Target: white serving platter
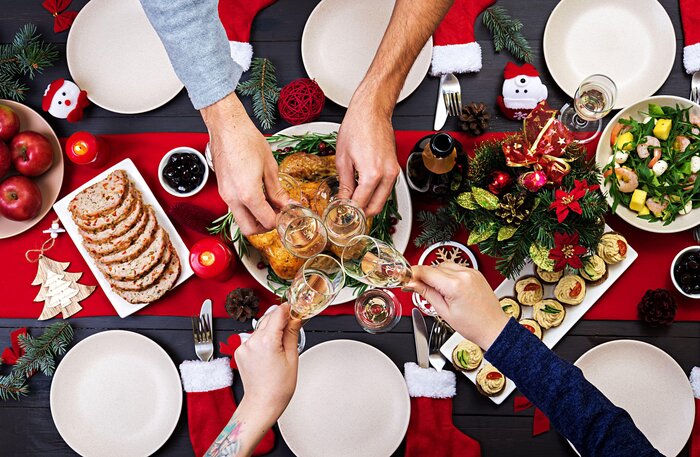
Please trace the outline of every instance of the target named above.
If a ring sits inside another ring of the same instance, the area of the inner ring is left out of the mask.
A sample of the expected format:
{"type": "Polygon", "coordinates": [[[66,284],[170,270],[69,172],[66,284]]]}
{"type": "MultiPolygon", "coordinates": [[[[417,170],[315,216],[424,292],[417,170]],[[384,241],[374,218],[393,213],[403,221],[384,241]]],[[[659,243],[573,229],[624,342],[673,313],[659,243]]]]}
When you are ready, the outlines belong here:
{"type": "Polygon", "coordinates": [[[120,317],[124,318],[138,311],[148,305],[148,303],[136,304],[131,304],[113,292],[110,285],[102,273],[97,267],[94,261],[82,244],[82,239],[68,209],[69,204],[78,193],[87,187],[105,178],[112,172],[116,170],[124,170],[142,195],[144,203],[152,206],[159,223],[167,232],[180,260],[181,266],[181,273],[173,289],[194,274],[189,264],[189,250],[164,211],[133,162],[128,158],[99,174],[76,189],[54,204],[54,208],[66,231],[85,260],[100,286],[120,317]]]}
{"type": "MultiPolygon", "coordinates": [[[[582,303],[578,305],[564,305],[566,309],[566,316],[561,325],[543,331],[543,341],[551,350],[582,317],[604,294],[607,290],[629,267],[637,259],[638,253],[629,245],[627,255],[625,259],[617,264],[608,266],[608,277],[603,283],[594,286],[587,284],[586,295],[582,303]]],[[[464,338],[456,332],[445,343],[440,350],[443,356],[451,363],[453,350],[464,338]]],[[[506,278],[494,292],[498,298],[515,296],[514,289],[515,281],[506,278]]],[[[512,380],[508,379],[505,388],[501,394],[490,398],[495,404],[500,404],[517,388],[512,380]]],[[[461,373],[476,385],[476,375],[480,368],[488,362],[485,358],[481,365],[476,370],[461,373]]],[[[521,272],[519,277],[534,275],[534,267],[533,263],[528,263],[521,272]]],[[[544,298],[553,297],[554,284],[544,284],[544,298]]],[[[532,306],[521,306],[522,312],[520,319],[532,317],[532,306]]],[[[606,225],[605,232],[612,231],[610,227],[606,225]]]]}

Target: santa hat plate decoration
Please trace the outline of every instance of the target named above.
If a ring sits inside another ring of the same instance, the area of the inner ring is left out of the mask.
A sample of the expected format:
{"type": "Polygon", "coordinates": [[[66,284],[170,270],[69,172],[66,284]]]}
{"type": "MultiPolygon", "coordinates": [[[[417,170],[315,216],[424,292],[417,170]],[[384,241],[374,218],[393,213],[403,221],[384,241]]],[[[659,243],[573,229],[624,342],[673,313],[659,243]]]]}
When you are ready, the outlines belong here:
{"type": "Polygon", "coordinates": [[[528,63],[519,66],[509,61],[504,68],[504,81],[502,89],[502,95],[497,98],[497,102],[500,109],[504,116],[513,120],[524,120],[531,111],[542,101],[547,99],[548,93],[547,87],[542,83],[539,73],[535,67],[528,63]]]}
{"type": "Polygon", "coordinates": [[[82,119],[83,115],[83,109],[89,105],[86,91],[82,90],[73,82],[63,79],[57,79],[50,84],[44,93],[42,104],[42,109],[58,119],[66,119],[70,122],[76,122],[82,119]]]}
{"type": "Polygon", "coordinates": [[[443,19],[433,36],[433,50],[430,74],[436,76],[451,73],[479,72],[482,66],[482,54],[480,45],[475,41],[474,24],[480,13],[495,2],[495,0],[455,0],[453,4],[443,19]]]}
{"type": "Polygon", "coordinates": [[[226,32],[227,37],[229,41],[231,57],[236,63],[242,67],[243,71],[247,71],[250,67],[253,55],[253,49],[250,43],[250,33],[253,21],[258,12],[274,3],[277,0],[219,0],[218,5],[218,11],[220,20],[226,32]]]}

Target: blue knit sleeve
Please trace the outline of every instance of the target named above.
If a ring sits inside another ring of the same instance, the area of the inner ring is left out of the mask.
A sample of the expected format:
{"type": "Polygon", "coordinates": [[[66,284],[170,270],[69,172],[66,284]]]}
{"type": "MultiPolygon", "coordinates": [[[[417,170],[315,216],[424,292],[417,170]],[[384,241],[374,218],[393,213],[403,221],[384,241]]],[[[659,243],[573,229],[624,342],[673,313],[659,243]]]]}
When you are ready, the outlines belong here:
{"type": "Polygon", "coordinates": [[[502,332],[486,353],[485,358],[512,380],[526,397],[546,414],[554,427],[573,443],[582,456],[637,456],[661,456],[636,426],[627,412],[616,406],[597,389],[585,379],[580,369],[561,359],[534,335],[511,318],[502,332]]]}
{"type": "Polygon", "coordinates": [[[196,109],[202,109],[220,100],[234,91],[242,73],[242,68],[231,59],[229,43],[218,15],[218,0],[140,0],[146,15],[156,31],[164,45],[176,74],[186,87],[192,103],[196,109]]]}

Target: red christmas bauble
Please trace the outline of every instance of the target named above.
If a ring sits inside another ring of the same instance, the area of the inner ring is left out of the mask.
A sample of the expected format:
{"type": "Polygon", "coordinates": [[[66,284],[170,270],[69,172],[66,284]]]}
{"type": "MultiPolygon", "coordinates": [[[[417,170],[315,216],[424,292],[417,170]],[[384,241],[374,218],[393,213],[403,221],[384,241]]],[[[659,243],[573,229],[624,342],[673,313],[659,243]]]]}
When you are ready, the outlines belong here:
{"type": "Polygon", "coordinates": [[[526,189],[531,192],[536,192],[544,186],[547,182],[547,177],[545,173],[540,170],[525,173],[519,177],[519,183],[526,189]]]}
{"type": "Polygon", "coordinates": [[[316,82],[308,78],[300,78],[291,82],[281,90],[278,103],[278,108],[281,118],[293,125],[297,125],[313,121],[319,117],[325,103],[325,96],[323,92],[316,82]]]}
{"type": "Polygon", "coordinates": [[[497,195],[501,192],[509,187],[512,183],[512,178],[510,174],[506,172],[498,170],[500,171],[494,171],[491,175],[491,183],[488,184],[488,188],[491,193],[497,195]]]}

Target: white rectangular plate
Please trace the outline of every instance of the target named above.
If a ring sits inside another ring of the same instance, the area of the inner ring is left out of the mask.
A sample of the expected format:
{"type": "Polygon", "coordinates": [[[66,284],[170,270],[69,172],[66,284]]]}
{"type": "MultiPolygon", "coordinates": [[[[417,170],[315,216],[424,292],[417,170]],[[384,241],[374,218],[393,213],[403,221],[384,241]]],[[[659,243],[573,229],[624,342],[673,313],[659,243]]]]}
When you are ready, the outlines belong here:
{"type": "MultiPolygon", "coordinates": [[[[629,245],[626,258],[617,264],[608,266],[608,278],[602,283],[595,286],[587,285],[585,298],[581,304],[573,306],[566,305],[566,316],[561,325],[543,331],[543,341],[551,350],[565,335],[600,298],[607,290],[637,258],[639,254],[629,245]]],[[[453,350],[464,338],[456,332],[445,343],[440,350],[443,356],[451,363],[453,350]]],[[[514,287],[515,281],[507,279],[494,291],[498,298],[515,296],[514,287]]],[[[516,385],[509,379],[502,394],[490,398],[495,404],[500,404],[515,390],[516,385]]],[[[519,277],[534,275],[534,267],[532,263],[528,263],[520,273],[519,277]]],[[[553,297],[554,284],[544,284],[544,298],[553,297]]],[[[532,306],[521,306],[522,311],[521,318],[532,318],[532,306]]],[[[469,372],[462,372],[472,383],[476,383],[476,374],[481,367],[469,372]]],[[[612,231],[610,227],[606,225],[605,232],[612,231]]],[[[482,365],[489,362],[484,359],[482,365]]]]}
{"type": "Polygon", "coordinates": [[[124,318],[134,313],[148,305],[148,303],[136,304],[131,304],[113,292],[110,285],[82,244],[82,238],[68,208],[69,204],[77,194],[87,187],[105,178],[112,172],[116,170],[124,170],[142,195],[144,203],[151,205],[153,208],[159,223],[169,234],[170,240],[180,259],[181,267],[181,272],[174,288],[194,274],[189,264],[189,250],[134,164],[130,159],[125,159],[96,176],[54,204],[54,208],[66,231],[85,260],[103,290],[120,317],[124,318]]]}

